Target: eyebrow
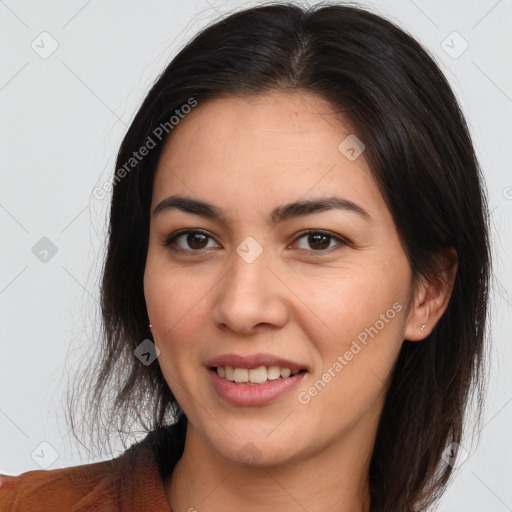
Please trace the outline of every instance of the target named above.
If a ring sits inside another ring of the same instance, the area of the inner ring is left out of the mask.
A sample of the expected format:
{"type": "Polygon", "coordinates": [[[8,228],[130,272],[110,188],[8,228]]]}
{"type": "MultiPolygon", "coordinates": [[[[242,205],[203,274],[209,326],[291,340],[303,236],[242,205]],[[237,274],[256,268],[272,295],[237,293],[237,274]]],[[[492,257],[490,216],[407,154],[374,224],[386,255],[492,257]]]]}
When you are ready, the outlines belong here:
{"type": "MultiPolygon", "coordinates": [[[[335,209],[353,212],[359,215],[367,222],[371,224],[373,223],[372,219],[368,212],[361,206],[349,200],[335,196],[306,200],[301,200],[276,207],[271,213],[269,219],[272,224],[277,224],[293,218],[299,217],[323,211],[331,210],[335,209]]],[[[175,195],[165,198],[154,207],[153,215],[155,216],[170,210],[178,210],[222,221],[229,225],[229,220],[221,208],[201,200],[175,195]]]]}

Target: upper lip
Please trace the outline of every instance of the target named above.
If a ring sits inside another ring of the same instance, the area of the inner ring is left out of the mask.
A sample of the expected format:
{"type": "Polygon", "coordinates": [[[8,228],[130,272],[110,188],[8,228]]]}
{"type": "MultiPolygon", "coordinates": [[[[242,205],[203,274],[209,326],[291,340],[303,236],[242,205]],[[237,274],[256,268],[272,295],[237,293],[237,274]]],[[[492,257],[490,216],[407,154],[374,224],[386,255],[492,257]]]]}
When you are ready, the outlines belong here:
{"type": "Polygon", "coordinates": [[[243,368],[252,369],[264,366],[269,367],[274,366],[282,368],[288,368],[292,371],[307,370],[306,366],[271,354],[266,354],[262,353],[249,355],[240,355],[232,353],[217,356],[206,362],[206,366],[210,368],[221,366],[225,367],[228,366],[235,368],[243,368]]]}

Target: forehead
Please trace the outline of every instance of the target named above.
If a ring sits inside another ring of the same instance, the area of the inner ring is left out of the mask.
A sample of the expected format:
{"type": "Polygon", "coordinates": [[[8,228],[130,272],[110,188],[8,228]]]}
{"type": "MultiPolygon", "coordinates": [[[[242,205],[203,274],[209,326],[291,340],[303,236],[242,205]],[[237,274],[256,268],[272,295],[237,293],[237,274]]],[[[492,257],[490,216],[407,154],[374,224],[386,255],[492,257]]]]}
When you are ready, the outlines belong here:
{"type": "Polygon", "coordinates": [[[312,197],[330,192],[356,196],[366,195],[370,211],[382,199],[364,157],[364,153],[352,162],[340,149],[340,144],[353,134],[350,123],[342,118],[330,103],[319,97],[305,92],[286,93],[276,92],[257,96],[216,98],[194,108],[173,130],[162,152],[155,177],[153,204],[172,193],[184,193],[221,201],[225,204],[232,202],[234,206],[274,203],[278,196],[281,201],[292,200],[305,196],[312,197]]]}

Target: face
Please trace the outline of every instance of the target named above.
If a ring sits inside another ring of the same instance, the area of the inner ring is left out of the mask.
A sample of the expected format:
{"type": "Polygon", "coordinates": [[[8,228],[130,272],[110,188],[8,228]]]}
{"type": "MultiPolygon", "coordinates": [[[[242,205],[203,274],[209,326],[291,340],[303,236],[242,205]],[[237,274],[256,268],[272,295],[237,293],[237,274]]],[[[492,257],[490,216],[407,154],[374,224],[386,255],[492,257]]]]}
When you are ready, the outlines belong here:
{"type": "Polygon", "coordinates": [[[160,158],[154,182],[149,244],[144,280],[145,295],[155,343],[161,352],[157,362],[194,430],[211,452],[231,461],[276,464],[296,461],[355,437],[371,442],[383,404],[391,370],[401,346],[408,320],[406,313],[412,285],[411,270],[391,217],[362,153],[351,135],[350,125],[335,115],[329,103],[309,93],[275,93],[247,98],[226,97],[198,105],[174,130],[160,158]],[[311,207],[284,207],[295,202],[313,202],[311,207]],[[195,201],[166,201],[172,195],[195,201]],[[208,203],[210,209],[198,208],[198,202],[208,203]],[[325,200],[331,200],[330,206],[318,207],[325,200]]]}

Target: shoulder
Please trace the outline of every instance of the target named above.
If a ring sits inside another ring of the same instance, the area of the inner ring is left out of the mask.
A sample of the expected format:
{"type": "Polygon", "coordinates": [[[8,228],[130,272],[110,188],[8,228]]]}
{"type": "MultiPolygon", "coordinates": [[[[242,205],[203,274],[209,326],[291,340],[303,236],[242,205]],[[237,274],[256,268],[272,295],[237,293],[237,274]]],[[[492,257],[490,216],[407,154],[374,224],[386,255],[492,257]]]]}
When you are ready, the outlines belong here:
{"type": "Polygon", "coordinates": [[[80,512],[84,511],[109,512],[116,510],[132,510],[130,503],[134,503],[140,496],[140,490],[145,490],[158,496],[163,492],[157,469],[150,453],[146,450],[137,450],[131,449],[116,459],[102,462],[59,469],[30,471],[17,476],[0,475],[0,512],[61,512],[80,512]]]}
{"type": "Polygon", "coordinates": [[[170,512],[162,477],[171,471],[183,452],[186,424],[186,418],[181,417],[177,423],[149,433],[145,439],[131,447],[115,459],[90,464],[59,469],[30,471],[17,476],[0,475],[0,512],[101,512],[150,510],[154,512],[170,512]]]}
{"type": "Polygon", "coordinates": [[[10,476],[0,475],[0,512],[21,512],[50,510],[54,511],[103,510],[102,508],[84,508],[81,504],[90,503],[90,498],[108,497],[115,482],[123,472],[122,458],[114,460],[59,469],[30,471],[17,476],[10,476]]]}

